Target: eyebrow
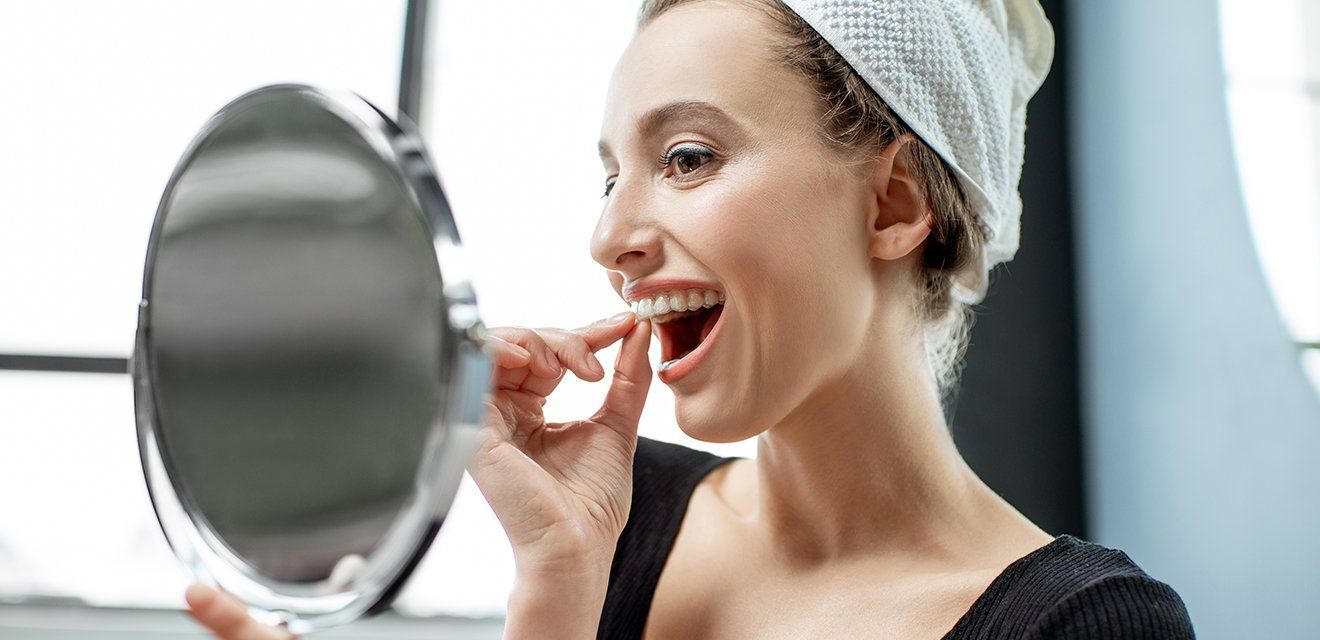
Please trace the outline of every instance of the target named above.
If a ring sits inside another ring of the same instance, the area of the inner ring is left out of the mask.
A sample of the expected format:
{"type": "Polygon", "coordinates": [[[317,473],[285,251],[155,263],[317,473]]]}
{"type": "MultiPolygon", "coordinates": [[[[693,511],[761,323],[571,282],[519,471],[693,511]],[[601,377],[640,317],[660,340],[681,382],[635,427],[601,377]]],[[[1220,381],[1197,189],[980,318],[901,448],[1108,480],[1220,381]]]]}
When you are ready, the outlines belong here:
{"type": "MultiPolygon", "coordinates": [[[[702,121],[708,124],[732,129],[735,133],[742,134],[744,130],[734,118],[713,104],[703,101],[690,100],[673,102],[650,110],[636,120],[635,127],[639,136],[644,138],[654,135],[672,121],[687,119],[702,121]]],[[[611,153],[605,141],[601,140],[598,144],[599,155],[603,158],[611,153]]]]}

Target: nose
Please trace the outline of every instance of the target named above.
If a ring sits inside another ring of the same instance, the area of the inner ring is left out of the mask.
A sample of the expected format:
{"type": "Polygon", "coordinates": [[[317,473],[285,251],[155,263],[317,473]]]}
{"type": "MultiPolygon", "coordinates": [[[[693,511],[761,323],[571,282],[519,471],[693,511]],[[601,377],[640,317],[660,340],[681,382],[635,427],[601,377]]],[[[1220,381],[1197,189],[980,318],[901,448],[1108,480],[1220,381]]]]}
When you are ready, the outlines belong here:
{"type": "Polygon", "coordinates": [[[620,273],[630,282],[656,270],[662,260],[660,231],[643,213],[643,207],[636,203],[631,203],[617,191],[607,202],[594,230],[591,242],[592,258],[608,270],[620,273]]]}

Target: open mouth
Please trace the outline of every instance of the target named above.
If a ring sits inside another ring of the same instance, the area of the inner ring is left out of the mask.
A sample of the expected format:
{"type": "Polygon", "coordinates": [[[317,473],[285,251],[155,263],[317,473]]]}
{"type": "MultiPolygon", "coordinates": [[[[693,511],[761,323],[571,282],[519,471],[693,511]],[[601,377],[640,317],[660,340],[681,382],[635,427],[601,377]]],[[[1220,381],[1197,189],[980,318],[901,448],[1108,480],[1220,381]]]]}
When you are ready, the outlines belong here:
{"type": "Polygon", "coordinates": [[[633,312],[641,319],[650,319],[654,326],[661,345],[661,357],[660,372],[665,372],[698,349],[709,336],[716,325],[724,307],[724,295],[718,291],[707,289],[685,289],[658,294],[632,303],[633,312]]]}

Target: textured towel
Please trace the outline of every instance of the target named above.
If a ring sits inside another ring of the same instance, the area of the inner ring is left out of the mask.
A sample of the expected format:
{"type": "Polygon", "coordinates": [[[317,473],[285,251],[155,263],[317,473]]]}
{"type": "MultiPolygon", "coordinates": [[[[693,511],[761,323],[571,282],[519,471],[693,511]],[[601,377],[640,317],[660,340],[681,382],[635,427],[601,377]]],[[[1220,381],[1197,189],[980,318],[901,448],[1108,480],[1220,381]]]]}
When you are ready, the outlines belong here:
{"type": "Polygon", "coordinates": [[[1044,80],[1055,54],[1053,29],[1036,0],[782,0],[788,6],[823,36],[911,129],[952,166],[961,179],[973,209],[990,232],[981,267],[965,281],[955,282],[954,293],[962,302],[979,302],[985,296],[990,268],[1016,255],[1022,204],[1018,189],[1023,159],[1026,105],[1044,80]]]}

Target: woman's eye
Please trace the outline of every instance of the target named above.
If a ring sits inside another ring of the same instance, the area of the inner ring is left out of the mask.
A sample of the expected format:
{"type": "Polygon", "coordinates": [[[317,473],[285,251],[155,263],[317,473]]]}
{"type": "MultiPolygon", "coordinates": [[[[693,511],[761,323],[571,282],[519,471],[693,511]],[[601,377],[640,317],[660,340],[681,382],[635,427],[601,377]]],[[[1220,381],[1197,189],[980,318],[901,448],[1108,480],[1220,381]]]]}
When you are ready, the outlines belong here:
{"type": "Polygon", "coordinates": [[[714,153],[707,148],[689,145],[677,147],[668,152],[661,162],[662,166],[668,167],[672,165],[676,175],[682,176],[693,173],[709,162],[714,159],[714,153]]]}
{"type": "Polygon", "coordinates": [[[605,186],[604,193],[602,197],[608,197],[612,190],[615,184],[616,180],[615,178],[610,178],[606,180],[605,186]]]}

